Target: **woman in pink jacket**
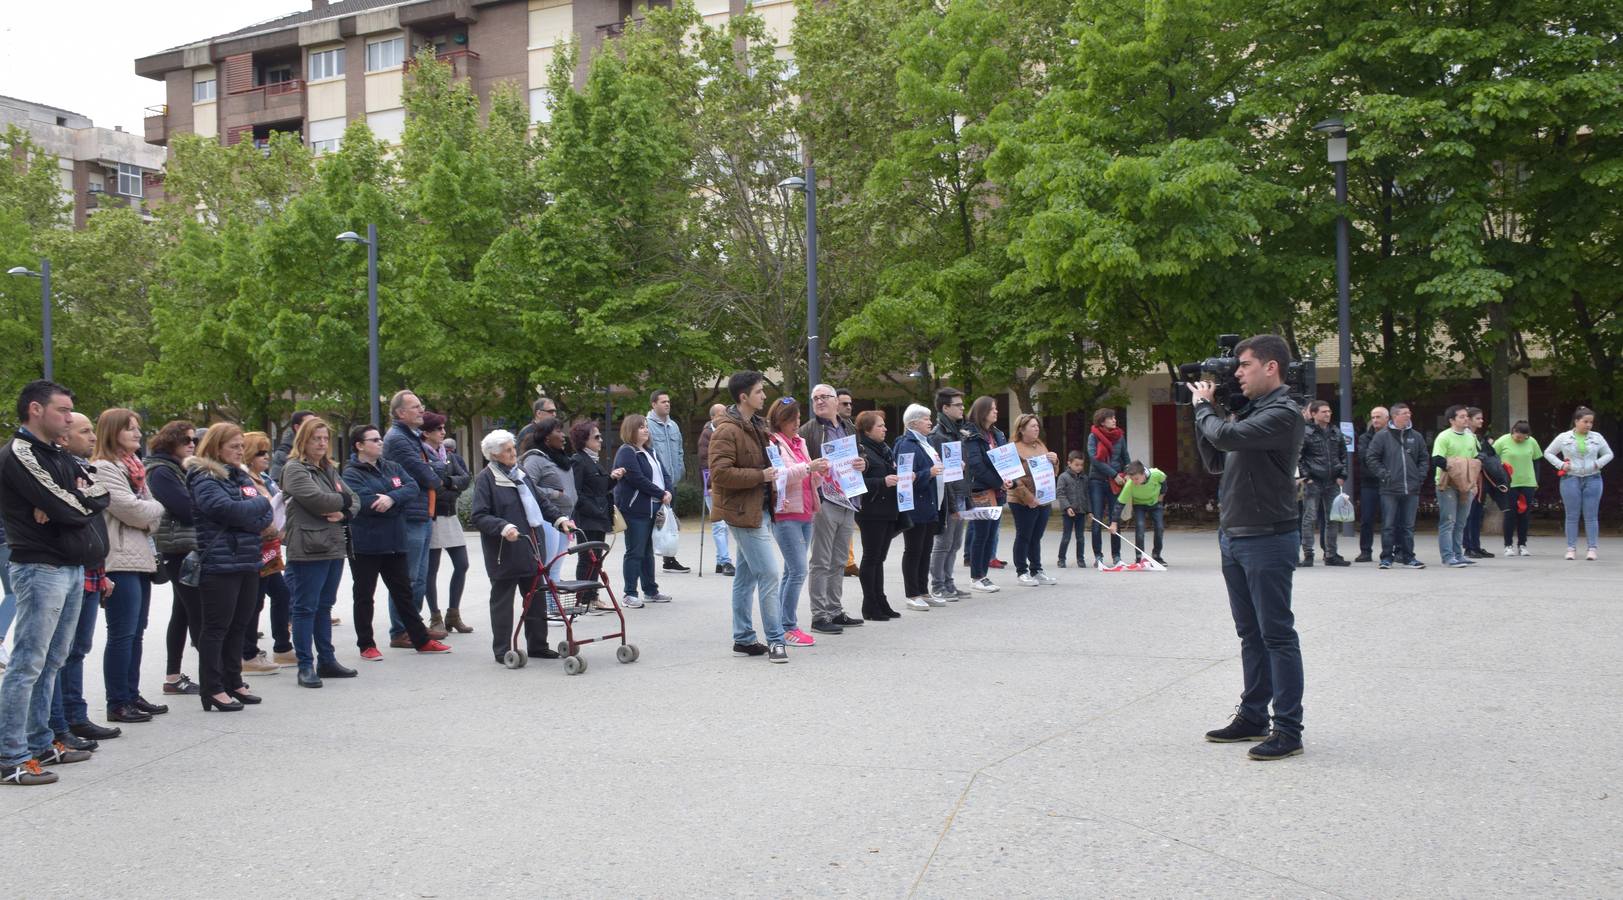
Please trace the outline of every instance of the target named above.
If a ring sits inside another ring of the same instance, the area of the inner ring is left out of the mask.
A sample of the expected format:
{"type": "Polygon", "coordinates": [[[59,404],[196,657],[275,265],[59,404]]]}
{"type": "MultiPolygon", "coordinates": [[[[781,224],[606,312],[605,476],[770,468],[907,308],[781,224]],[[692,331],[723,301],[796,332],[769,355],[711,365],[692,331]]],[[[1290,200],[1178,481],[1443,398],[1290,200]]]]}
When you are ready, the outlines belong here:
{"type": "Polygon", "coordinates": [[[829,465],[826,459],[811,460],[804,440],[799,436],[800,408],[794,398],[784,397],[771,405],[767,415],[771,436],[771,447],[780,457],[772,463],[780,471],[772,529],[784,563],[784,575],[780,583],[780,599],[786,644],[811,647],[815,642],[810,634],[798,628],[797,609],[802,587],[807,579],[809,550],[814,520],[819,501],[817,489],[829,465]]]}

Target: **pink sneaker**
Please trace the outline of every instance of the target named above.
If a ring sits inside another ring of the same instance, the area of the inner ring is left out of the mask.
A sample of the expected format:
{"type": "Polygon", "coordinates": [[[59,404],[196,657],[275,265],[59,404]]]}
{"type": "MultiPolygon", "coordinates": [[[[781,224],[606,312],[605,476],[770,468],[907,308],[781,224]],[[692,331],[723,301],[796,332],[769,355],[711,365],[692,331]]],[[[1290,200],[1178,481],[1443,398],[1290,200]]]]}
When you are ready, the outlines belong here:
{"type": "Polygon", "coordinates": [[[797,628],[786,633],[785,638],[787,644],[797,646],[811,646],[815,644],[815,639],[809,634],[797,628]]]}
{"type": "Polygon", "coordinates": [[[361,651],[360,655],[363,660],[372,661],[381,661],[384,657],[376,647],[370,647],[361,651]]]}

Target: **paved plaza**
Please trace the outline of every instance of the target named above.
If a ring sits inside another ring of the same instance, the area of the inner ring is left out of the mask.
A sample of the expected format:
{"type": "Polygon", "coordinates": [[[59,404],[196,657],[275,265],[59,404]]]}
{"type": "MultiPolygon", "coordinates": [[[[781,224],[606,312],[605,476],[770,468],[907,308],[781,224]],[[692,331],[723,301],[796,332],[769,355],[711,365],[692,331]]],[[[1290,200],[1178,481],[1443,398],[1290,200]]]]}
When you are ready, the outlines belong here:
{"type": "MultiPolygon", "coordinates": [[[[1306,662],[1305,756],[1271,764],[1246,760],[1246,745],[1209,745],[1200,734],[1225,722],[1240,689],[1238,653],[1210,532],[1169,534],[1167,574],[1054,570],[1059,586],[1021,589],[1006,572],[1003,592],[825,637],[781,666],[730,655],[729,578],[691,574],[661,579],[676,603],[627,612],[641,661],[620,666],[608,648],[588,648],[589,671],[573,678],[545,659],[513,672],[491,662],[485,582],[476,546],[464,610],[476,633],[452,636],[453,655],[429,658],[393,649],[379,665],[358,660],[344,600],[341,656],[361,677],[302,691],[290,670],[252,682],[265,704],[228,716],[170,696],[171,713],[105,743],[91,762],[61,768],[58,786],[0,789],[0,868],[7,897],[602,897],[834,895],[873,897],[1134,896],[1355,897],[1620,896],[1623,887],[1623,544],[1613,540],[1602,562],[1562,562],[1559,538],[1535,538],[1532,559],[1486,561],[1470,570],[1378,571],[1372,566],[1298,571],[1294,599],[1306,662]]],[[[156,701],[170,593],[156,589],[143,680],[156,701]]],[[[100,635],[86,672],[92,710],[101,710],[100,635]]],[[[900,607],[899,541],[891,565],[892,604],[900,607]]],[[[681,559],[698,562],[698,532],[691,531],[681,559]]],[[[846,579],[848,609],[858,608],[856,579],[846,579]]]]}

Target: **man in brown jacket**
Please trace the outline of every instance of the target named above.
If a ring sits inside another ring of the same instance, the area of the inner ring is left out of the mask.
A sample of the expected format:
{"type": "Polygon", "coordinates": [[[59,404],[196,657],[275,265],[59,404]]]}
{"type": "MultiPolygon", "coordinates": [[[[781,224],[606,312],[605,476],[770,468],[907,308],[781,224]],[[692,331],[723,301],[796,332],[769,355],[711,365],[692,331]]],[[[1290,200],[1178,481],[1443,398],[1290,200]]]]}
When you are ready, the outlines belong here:
{"type": "Polygon", "coordinates": [[[731,531],[736,570],[732,596],[734,653],[746,656],[768,655],[772,663],[788,662],[779,599],[780,568],[770,526],[776,470],[768,458],[768,427],[759,413],[765,405],[765,378],[760,372],[738,372],[729,379],[728,390],[735,403],[717,423],[708,445],[708,464],[714,509],[731,531]],[[757,642],[750,609],[752,592],[757,593],[767,645],[757,642]]]}

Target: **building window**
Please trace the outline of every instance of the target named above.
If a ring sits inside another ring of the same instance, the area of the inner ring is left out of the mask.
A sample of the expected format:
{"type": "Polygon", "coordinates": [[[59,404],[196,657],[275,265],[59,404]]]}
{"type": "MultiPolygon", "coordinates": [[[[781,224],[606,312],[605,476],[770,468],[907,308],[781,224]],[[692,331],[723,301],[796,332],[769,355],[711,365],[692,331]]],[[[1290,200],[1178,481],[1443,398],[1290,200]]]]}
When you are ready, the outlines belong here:
{"type": "Polygon", "coordinates": [[[329,119],[311,121],[308,133],[311,148],[318,155],[337,151],[341,144],[341,138],[347,122],[341,117],[329,119]]]}
{"type": "Polygon", "coordinates": [[[366,48],[366,71],[371,72],[401,66],[404,60],[405,43],[403,38],[397,37],[390,39],[367,43],[366,48]]]}
{"type": "Polygon", "coordinates": [[[385,144],[399,144],[402,136],[405,120],[405,109],[397,108],[389,110],[371,112],[366,114],[366,121],[371,131],[378,140],[385,144]]]}
{"type": "Polygon", "coordinates": [[[212,101],[216,99],[216,80],[212,78],[206,80],[194,82],[194,103],[198,103],[212,101]]]}
{"type": "Polygon", "coordinates": [[[133,165],[120,163],[118,167],[118,194],[140,199],[143,195],[142,182],[142,173],[140,168],[133,165]]]}
{"type": "Polygon", "coordinates": [[[550,90],[546,88],[537,88],[529,91],[529,105],[532,124],[550,122],[552,117],[551,100],[550,90]]]}
{"type": "Polygon", "coordinates": [[[342,76],[345,72],[345,52],[343,47],[335,49],[311,53],[309,57],[308,76],[309,81],[315,81],[342,76]]]}
{"type": "Polygon", "coordinates": [[[266,69],[264,83],[269,84],[280,84],[294,81],[294,67],[290,64],[279,64],[266,69]]]}

